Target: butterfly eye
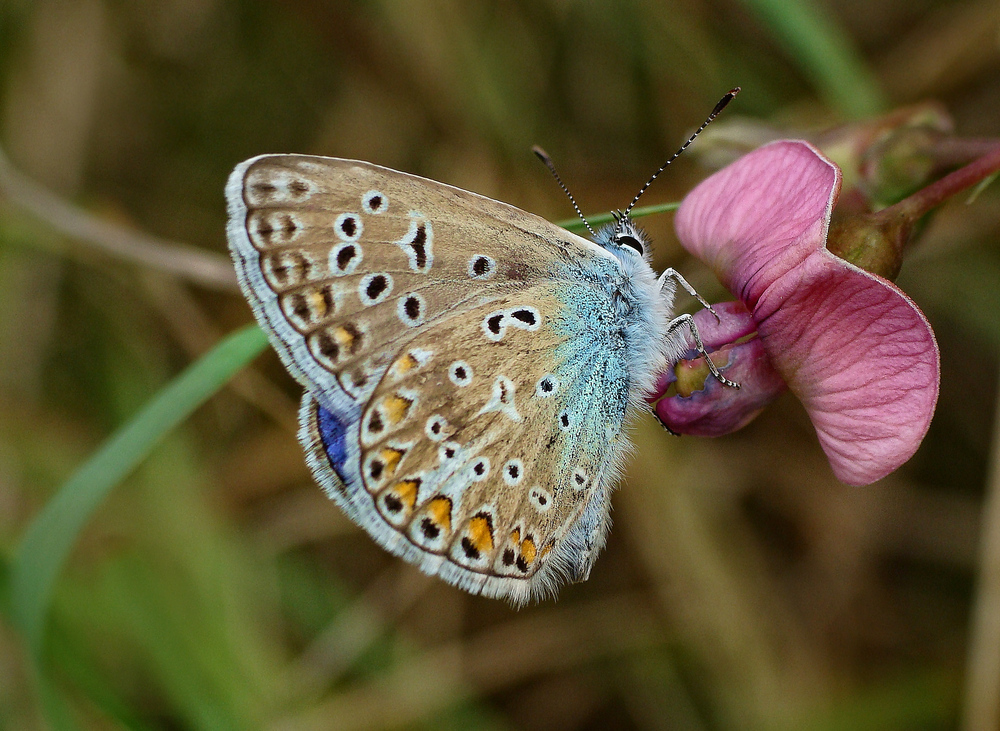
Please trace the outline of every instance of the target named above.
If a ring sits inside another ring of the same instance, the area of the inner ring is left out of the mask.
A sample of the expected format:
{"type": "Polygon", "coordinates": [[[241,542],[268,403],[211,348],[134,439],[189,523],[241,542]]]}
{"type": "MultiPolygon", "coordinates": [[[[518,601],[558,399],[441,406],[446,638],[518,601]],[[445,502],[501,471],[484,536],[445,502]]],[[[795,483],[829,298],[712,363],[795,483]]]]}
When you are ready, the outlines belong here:
{"type": "Polygon", "coordinates": [[[621,234],[615,237],[616,243],[623,247],[629,247],[634,250],[640,255],[644,255],[644,249],[642,244],[636,237],[626,234],[621,234]]]}

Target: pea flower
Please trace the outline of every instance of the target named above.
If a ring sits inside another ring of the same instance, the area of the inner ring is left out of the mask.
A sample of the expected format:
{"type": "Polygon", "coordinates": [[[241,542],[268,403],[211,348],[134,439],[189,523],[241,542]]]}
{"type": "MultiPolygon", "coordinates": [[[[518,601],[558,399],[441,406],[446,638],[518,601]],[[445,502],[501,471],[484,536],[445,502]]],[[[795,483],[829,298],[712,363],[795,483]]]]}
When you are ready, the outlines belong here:
{"type": "Polygon", "coordinates": [[[835,256],[825,247],[831,216],[841,185],[841,170],[805,141],[777,141],[753,151],[703,181],[682,202],[675,223],[679,239],[690,252],[708,264],[739,302],[716,306],[722,323],[705,311],[695,317],[706,346],[727,377],[742,384],[739,390],[726,388],[713,379],[684,373],[701,367],[698,360],[683,362],[661,378],[652,404],[659,419],[674,432],[716,436],[742,427],[787,386],[804,404],[836,476],[847,484],[868,484],[890,473],[913,455],[927,431],[936,404],[939,384],[939,353],[931,327],[917,306],[895,284],[835,256]],[[665,395],[672,383],[678,394],[665,395]]]}

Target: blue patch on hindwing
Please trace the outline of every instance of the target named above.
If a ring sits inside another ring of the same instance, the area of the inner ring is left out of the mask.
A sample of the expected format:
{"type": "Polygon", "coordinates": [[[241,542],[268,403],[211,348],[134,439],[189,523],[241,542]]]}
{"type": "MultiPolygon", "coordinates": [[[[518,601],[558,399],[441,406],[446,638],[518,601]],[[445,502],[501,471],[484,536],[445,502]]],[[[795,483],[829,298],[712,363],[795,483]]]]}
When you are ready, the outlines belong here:
{"type": "Polygon", "coordinates": [[[317,402],[316,406],[317,412],[317,423],[324,450],[331,466],[345,484],[348,480],[344,473],[344,465],[347,459],[346,438],[347,424],[317,402]]]}

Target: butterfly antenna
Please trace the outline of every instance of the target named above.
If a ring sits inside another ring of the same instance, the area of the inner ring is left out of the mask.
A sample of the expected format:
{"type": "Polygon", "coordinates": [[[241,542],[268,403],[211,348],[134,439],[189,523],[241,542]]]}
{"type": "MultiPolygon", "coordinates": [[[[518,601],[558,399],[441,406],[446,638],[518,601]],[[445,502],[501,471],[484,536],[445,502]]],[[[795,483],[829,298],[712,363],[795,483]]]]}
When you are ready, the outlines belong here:
{"type": "Polygon", "coordinates": [[[569,199],[574,209],[592,236],[596,238],[596,234],[582,213],[573,196],[559,176],[549,155],[540,147],[536,145],[532,149],[535,155],[545,164],[569,199]]]}
{"type": "Polygon", "coordinates": [[[668,160],[653,174],[636,195],[622,214],[621,218],[626,218],[639,199],[655,180],[674,160],[678,158],[695,139],[723,110],[736,96],[740,91],[741,87],[735,87],[726,94],[717,104],[706,120],[668,160]]]}

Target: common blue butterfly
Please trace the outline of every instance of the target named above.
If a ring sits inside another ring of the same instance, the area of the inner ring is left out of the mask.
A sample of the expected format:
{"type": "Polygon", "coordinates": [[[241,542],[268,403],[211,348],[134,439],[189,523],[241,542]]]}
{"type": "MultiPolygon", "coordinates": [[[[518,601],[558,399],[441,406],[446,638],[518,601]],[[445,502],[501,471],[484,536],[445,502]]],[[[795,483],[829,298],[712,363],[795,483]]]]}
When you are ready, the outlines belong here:
{"type": "MultiPolygon", "coordinates": [[[[589,241],[512,206],[430,180],[359,161],[299,155],[261,155],[237,165],[227,184],[229,244],[243,291],[285,365],[305,389],[300,410],[300,438],[315,478],[347,514],[387,550],[463,589],[520,603],[554,592],[562,581],[586,579],[606,537],[611,494],[629,445],[624,429],[630,412],[640,408],[658,373],[687,347],[678,329],[691,325],[690,316],[671,317],[675,281],[694,291],[671,269],[657,278],[647,260],[645,238],[626,211],[589,241]]],[[[735,94],[735,89],[716,107],[709,122],[735,94]]]]}

